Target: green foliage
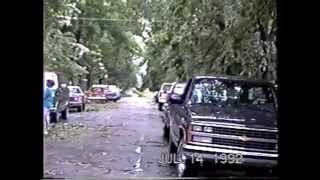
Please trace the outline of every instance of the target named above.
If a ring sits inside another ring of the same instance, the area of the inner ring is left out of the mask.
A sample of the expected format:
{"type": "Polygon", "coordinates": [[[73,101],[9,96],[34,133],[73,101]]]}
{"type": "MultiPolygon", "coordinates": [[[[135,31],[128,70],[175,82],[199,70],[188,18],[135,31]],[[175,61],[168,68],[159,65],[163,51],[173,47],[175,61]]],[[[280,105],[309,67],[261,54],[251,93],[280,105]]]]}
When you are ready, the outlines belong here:
{"type": "Polygon", "coordinates": [[[277,27],[276,20],[277,12],[275,0],[179,0],[172,1],[164,0],[51,0],[45,0],[44,5],[45,14],[44,25],[44,55],[45,69],[62,72],[70,80],[77,84],[84,78],[88,79],[87,86],[98,83],[116,84],[125,90],[137,85],[136,76],[139,72],[139,67],[147,63],[147,74],[143,75],[143,84],[140,90],[147,88],[154,90],[158,89],[163,82],[171,82],[179,80],[185,80],[196,74],[223,74],[236,75],[277,81],[276,70],[277,65],[276,50],[276,35],[277,27]],[[145,45],[145,49],[141,48],[134,38],[137,34],[143,38],[145,45]],[[143,57],[143,61],[138,64],[132,62],[139,57],[143,57]]]}
{"type": "Polygon", "coordinates": [[[146,42],[147,46],[145,57],[148,61],[148,69],[144,81],[144,86],[152,89],[157,89],[163,82],[172,81],[176,79],[185,80],[195,74],[221,74],[238,75],[249,77],[271,80],[276,80],[276,64],[277,64],[275,43],[276,39],[276,5],[275,0],[266,1],[262,0],[188,0],[179,0],[175,1],[161,0],[153,0],[150,7],[153,12],[149,20],[160,19],[164,22],[152,23],[152,38],[146,42]]]}
{"type": "Polygon", "coordinates": [[[76,84],[80,83],[80,79],[87,79],[87,87],[93,84],[104,83],[115,84],[125,89],[136,85],[136,75],[137,68],[132,62],[133,57],[139,55],[142,51],[133,38],[135,34],[141,33],[140,23],[133,23],[120,20],[138,16],[135,14],[138,3],[128,3],[124,1],[114,0],[109,0],[105,1],[99,0],[45,0],[45,7],[44,62],[46,70],[63,72],[65,76],[76,84]],[[104,78],[107,74],[108,78],[104,78]],[[95,20],[89,19],[94,18],[95,20]]]}

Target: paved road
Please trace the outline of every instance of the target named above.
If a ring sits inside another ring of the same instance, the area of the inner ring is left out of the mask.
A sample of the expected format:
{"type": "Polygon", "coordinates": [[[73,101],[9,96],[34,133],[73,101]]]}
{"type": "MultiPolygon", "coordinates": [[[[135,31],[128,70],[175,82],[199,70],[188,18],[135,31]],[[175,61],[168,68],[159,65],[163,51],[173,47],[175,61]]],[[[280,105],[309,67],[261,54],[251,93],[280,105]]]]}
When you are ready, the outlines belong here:
{"type": "MultiPolygon", "coordinates": [[[[148,99],[144,98],[135,98],[123,98],[118,102],[98,111],[77,113],[70,113],[68,123],[58,123],[55,127],[51,129],[49,135],[45,138],[44,153],[44,171],[46,177],[126,177],[130,176],[157,177],[177,177],[174,167],[163,165],[159,163],[161,155],[168,152],[167,141],[163,139],[162,129],[163,125],[160,118],[160,113],[157,109],[157,106],[148,99]]],[[[215,172],[215,175],[220,176],[232,175],[233,176],[249,176],[244,172],[240,172],[229,171],[220,173],[215,172]]],[[[210,170],[199,174],[201,176],[210,176],[210,170]]]]}
{"type": "Polygon", "coordinates": [[[160,117],[160,113],[155,106],[149,99],[143,98],[124,98],[119,101],[115,107],[96,112],[69,113],[69,117],[68,124],[60,124],[53,128],[48,137],[45,138],[44,157],[44,164],[45,176],[50,177],[117,177],[121,176],[168,177],[176,176],[174,167],[159,164],[161,153],[167,153],[167,143],[162,136],[162,123],[160,117]]]}

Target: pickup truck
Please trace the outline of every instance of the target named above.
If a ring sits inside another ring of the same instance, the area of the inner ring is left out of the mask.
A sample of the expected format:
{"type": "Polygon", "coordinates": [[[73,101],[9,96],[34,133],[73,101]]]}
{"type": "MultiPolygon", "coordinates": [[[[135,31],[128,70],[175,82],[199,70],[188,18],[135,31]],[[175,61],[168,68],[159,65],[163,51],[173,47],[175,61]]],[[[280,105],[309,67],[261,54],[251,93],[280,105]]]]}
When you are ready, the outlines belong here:
{"type": "Polygon", "coordinates": [[[169,153],[176,155],[176,161],[170,164],[175,164],[178,176],[197,176],[198,171],[201,164],[211,164],[210,168],[232,165],[232,166],[251,167],[261,169],[267,169],[276,172],[278,160],[278,139],[277,116],[277,99],[274,86],[270,82],[259,80],[252,80],[231,76],[193,76],[187,83],[185,90],[182,95],[172,93],[169,98],[169,153]]]}

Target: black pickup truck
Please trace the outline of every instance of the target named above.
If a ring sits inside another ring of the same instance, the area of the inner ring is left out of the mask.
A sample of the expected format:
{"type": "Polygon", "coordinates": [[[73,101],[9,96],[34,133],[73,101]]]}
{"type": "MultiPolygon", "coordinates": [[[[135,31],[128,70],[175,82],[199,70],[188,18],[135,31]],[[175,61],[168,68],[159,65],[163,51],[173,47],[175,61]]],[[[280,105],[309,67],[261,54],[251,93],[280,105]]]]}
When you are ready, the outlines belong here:
{"type": "Polygon", "coordinates": [[[274,87],[271,83],[261,80],[251,80],[230,76],[193,76],[187,83],[184,93],[179,95],[174,93],[170,95],[168,111],[169,117],[169,152],[177,157],[175,162],[177,170],[179,176],[197,176],[197,174],[200,163],[209,163],[215,167],[227,165],[245,166],[275,170],[277,166],[278,156],[278,139],[277,116],[277,100],[274,87]]]}

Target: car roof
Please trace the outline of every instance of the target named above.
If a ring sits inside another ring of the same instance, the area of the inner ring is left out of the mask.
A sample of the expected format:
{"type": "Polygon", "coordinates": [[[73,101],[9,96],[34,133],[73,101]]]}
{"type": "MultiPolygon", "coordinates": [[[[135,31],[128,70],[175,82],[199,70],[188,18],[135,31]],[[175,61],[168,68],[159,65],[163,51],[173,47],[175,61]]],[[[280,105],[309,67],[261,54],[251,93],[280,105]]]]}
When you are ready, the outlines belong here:
{"type": "Polygon", "coordinates": [[[234,81],[244,82],[256,84],[265,84],[272,85],[274,84],[269,81],[258,79],[247,78],[239,76],[223,75],[196,75],[191,78],[196,79],[222,79],[234,81]]]}

